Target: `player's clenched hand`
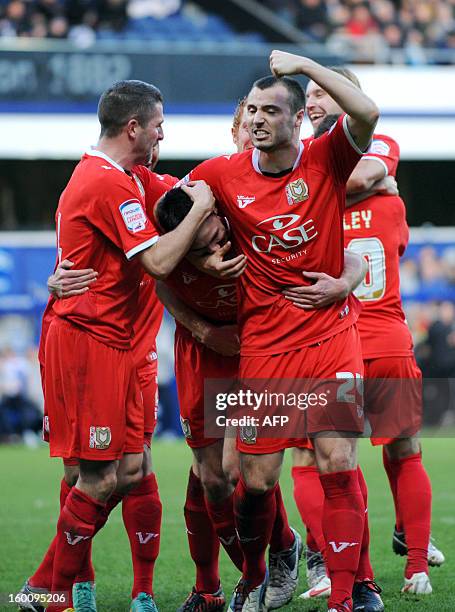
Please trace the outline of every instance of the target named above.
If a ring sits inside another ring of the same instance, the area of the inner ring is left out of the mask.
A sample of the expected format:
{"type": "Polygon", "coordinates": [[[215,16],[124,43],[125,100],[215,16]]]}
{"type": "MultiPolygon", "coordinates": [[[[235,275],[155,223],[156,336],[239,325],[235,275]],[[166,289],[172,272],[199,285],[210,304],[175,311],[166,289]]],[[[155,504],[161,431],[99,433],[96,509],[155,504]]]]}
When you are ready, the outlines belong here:
{"type": "Polygon", "coordinates": [[[375,183],[373,187],[375,192],[382,195],[387,195],[398,196],[399,194],[398,186],[396,180],[393,176],[388,175],[376,183],[375,183]]]}
{"type": "Polygon", "coordinates": [[[349,293],[349,288],[347,282],[343,279],[334,278],[324,273],[312,272],[303,272],[303,275],[315,281],[313,285],[306,286],[292,287],[282,291],[286,298],[293,302],[295,306],[306,310],[319,309],[346,298],[349,293]]]}
{"type": "Polygon", "coordinates": [[[244,271],[247,264],[247,260],[246,256],[242,254],[230,259],[224,259],[231,249],[231,242],[228,241],[227,243],[209,255],[201,258],[200,261],[200,268],[207,273],[218,278],[238,278],[244,271]]]}
{"type": "Polygon", "coordinates": [[[63,260],[58,266],[53,275],[49,276],[47,284],[49,293],[58,298],[67,298],[83,294],[87,291],[92,283],[97,279],[98,273],[92,269],[88,269],[72,270],[74,263],[68,260],[63,260]]]}
{"type": "Polygon", "coordinates": [[[270,68],[273,75],[279,77],[286,75],[301,74],[303,57],[281,51],[273,50],[270,56],[270,68]]]}
{"type": "Polygon", "coordinates": [[[207,216],[215,209],[215,199],[210,187],[205,181],[198,180],[196,181],[192,181],[185,185],[181,186],[182,190],[191,198],[194,204],[193,208],[200,210],[202,212],[207,216]]]}
{"type": "Polygon", "coordinates": [[[192,334],[196,339],[212,350],[222,355],[231,357],[239,354],[240,350],[240,343],[237,325],[226,325],[218,327],[209,324],[201,335],[192,334]]]}

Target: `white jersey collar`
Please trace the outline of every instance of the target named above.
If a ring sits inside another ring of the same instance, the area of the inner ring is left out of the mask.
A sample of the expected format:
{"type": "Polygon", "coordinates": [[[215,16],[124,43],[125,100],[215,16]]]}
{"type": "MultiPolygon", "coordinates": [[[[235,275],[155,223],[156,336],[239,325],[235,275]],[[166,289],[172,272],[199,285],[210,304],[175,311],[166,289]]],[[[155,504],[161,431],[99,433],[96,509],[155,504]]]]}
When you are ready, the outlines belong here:
{"type": "MultiPolygon", "coordinates": [[[[260,151],[254,147],[252,155],[252,163],[255,170],[258,174],[263,174],[259,166],[259,161],[260,151]]],[[[292,168],[292,172],[296,169],[300,162],[304,149],[304,145],[302,141],[299,141],[299,151],[296,159],[292,168]]]]}
{"type": "Polygon", "coordinates": [[[86,155],[96,157],[102,158],[103,159],[116,168],[122,172],[126,173],[125,172],[124,168],[122,167],[104,153],[92,147],[90,149],[86,151],[86,155]]]}

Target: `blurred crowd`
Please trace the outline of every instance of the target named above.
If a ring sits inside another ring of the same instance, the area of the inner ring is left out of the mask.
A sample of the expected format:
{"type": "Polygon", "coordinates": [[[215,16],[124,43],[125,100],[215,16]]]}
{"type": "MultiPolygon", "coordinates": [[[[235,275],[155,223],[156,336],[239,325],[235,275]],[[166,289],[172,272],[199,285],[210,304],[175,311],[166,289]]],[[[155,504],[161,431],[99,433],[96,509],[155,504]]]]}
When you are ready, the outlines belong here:
{"type": "Polygon", "coordinates": [[[352,50],[359,59],[370,60],[373,56],[378,62],[390,60],[390,51],[399,51],[400,60],[412,64],[426,63],[425,48],[448,49],[455,50],[455,0],[266,0],[266,4],[283,18],[301,30],[315,42],[325,42],[334,52],[352,50]]]}
{"type": "MultiPolygon", "coordinates": [[[[412,64],[426,63],[427,59],[424,49],[428,48],[455,50],[455,0],[265,0],[264,4],[283,19],[305,33],[310,41],[325,43],[334,52],[353,52],[359,60],[390,61],[391,51],[397,60],[412,64]]],[[[97,38],[200,40],[217,40],[222,41],[242,39],[216,12],[216,2],[213,7],[214,15],[208,15],[197,3],[190,0],[0,0],[0,37],[26,37],[59,39],[70,38],[82,44],[89,44],[97,38]]],[[[251,32],[245,40],[263,40],[260,34],[251,32]]]]}

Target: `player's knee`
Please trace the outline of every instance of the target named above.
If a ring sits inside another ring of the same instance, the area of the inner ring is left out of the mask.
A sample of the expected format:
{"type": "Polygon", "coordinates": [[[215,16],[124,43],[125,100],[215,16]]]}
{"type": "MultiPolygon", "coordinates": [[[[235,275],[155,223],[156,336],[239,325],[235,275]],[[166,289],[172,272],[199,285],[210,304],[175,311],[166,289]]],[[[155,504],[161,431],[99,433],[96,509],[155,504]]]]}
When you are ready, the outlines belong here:
{"type": "Polygon", "coordinates": [[[223,462],[223,470],[231,486],[235,488],[240,478],[240,471],[238,461],[233,462],[223,462]]]}
{"type": "Polygon", "coordinates": [[[356,458],[355,453],[350,453],[344,448],[335,448],[327,455],[319,460],[319,464],[318,466],[321,473],[329,473],[353,470],[356,468],[356,458]]]}
{"type": "Polygon", "coordinates": [[[204,473],[201,479],[202,485],[206,494],[210,500],[215,501],[224,499],[232,492],[232,488],[227,477],[223,474],[212,473],[204,473]]]}
{"type": "Polygon", "coordinates": [[[79,475],[79,466],[69,466],[65,465],[64,468],[64,479],[66,483],[69,487],[72,487],[76,485],[79,475]]]}
{"type": "Polygon", "coordinates": [[[415,437],[408,438],[398,439],[385,446],[388,457],[393,461],[398,461],[412,455],[418,454],[421,450],[420,440],[415,437]]]}
{"type": "Polygon", "coordinates": [[[256,473],[252,474],[244,474],[243,479],[247,490],[249,494],[256,495],[262,495],[266,493],[275,486],[277,481],[272,474],[265,474],[256,473]]]}
{"type": "MultiPolygon", "coordinates": [[[[115,472],[108,472],[100,474],[100,475],[95,484],[95,488],[98,496],[101,499],[107,499],[113,493],[116,488],[117,484],[117,480],[115,472]]],[[[81,478],[83,481],[83,477],[81,474],[81,478]]]]}

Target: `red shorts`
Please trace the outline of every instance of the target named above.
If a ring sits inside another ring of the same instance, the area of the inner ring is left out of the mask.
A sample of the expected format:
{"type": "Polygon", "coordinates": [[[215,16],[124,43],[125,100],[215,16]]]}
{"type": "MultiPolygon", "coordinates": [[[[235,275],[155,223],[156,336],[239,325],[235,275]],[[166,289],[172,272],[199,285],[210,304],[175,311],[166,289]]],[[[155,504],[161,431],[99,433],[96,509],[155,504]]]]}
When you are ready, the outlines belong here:
{"type": "Polygon", "coordinates": [[[158,402],[158,388],[157,367],[157,363],[155,362],[142,367],[137,370],[138,377],[143,400],[144,412],[144,433],[147,434],[147,439],[149,440],[155,429],[157,420],[158,402]]]}
{"type": "MultiPolygon", "coordinates": [[[[292,379],[301,379],[311,380],[319,388],[319,381],[334,381],[342,373],[350,392],[349,399],[340,400],[338,392],[329,397],[327,405],[304,411],[304,423],[306,434],[297,437],[269,438],[251,435],[251,430],[244,436],[241,427],[237,445],[239,451],[248,454],[264,454],[277,452],[290,447],[311,448],[307,438],[324,431],[333,431],[363,433],[363,412],[361,402],[361,392],[357,392],[357,386],[363,374],[363,366],[359,334],[355,325],[318,344],[278,355],[241,357],[240,366],[240,377],[243,381],[250,379],[279,381],[289,385],[289,392],[293,387],[292,379]]],[[[294,384],[299,385],[298,380],[294,384]]]]}
{"type": "Polygon", "coordinates": [[[365,404],[365,414],[371,426],[371,444],[376,445],[386,445],[397,439],[414,435],[420,430],[422,423],[422,391],[421,386],[422,374],[413,356],[405,357],[392,356],[364,360],[365,378],[364,400],[365,404]]]}
{"type": "Polygon", "coordinates": [[[188,445],[192,448],[199,448],[208,446],[216,442],[218,438],[209,438],[204,435],[204,379],[238,379],[239,357],[226,357],[216,353],[197,341],[190,335],[177,329],[175,335],[175,367],[176,381],[180,410],[180,417],[183,431],[188,445]]]}
{"type": "Polygon", "coordinates": [[[138,379],[131,352],[115,349],[97,341],[88,334],[69,323],[56,317],[51,323],[46,341],[45,400],[49,423],[50,454],[65,459],[108,460],[120,459],[125,453],[142,453],[144,437],[143,406],[138,379]]]}

